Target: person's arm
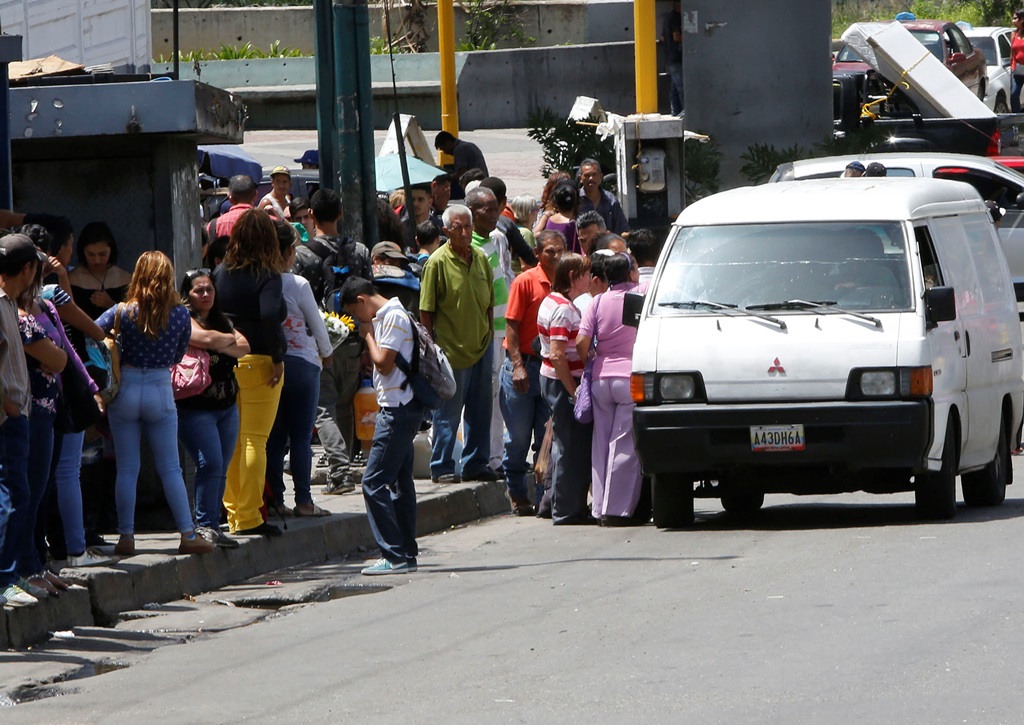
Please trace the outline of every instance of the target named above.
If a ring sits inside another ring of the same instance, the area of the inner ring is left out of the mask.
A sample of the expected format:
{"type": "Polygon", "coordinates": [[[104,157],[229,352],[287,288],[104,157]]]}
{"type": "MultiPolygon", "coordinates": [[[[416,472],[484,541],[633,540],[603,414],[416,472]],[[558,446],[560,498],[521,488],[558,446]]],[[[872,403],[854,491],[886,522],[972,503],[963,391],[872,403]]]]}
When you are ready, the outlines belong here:
{"type": "Polygon", "coordinates": [[[435,313],[437,298],[437,292],[440,282],[438,274],[439,262],[428,258],[421,275],[419,309],[420,321],[432,339],[436,341],[434,333],[435,313]]]}
{"type": "Polygon", "coordinates": [[[181,361],[186,351],[190,341],[192,329],[192,320],[187,310],[182,304],[172,309],[171,316],[171,325],[168,332],[177,335],[176,346],[173,359],[175,364],[181,361]]]}
{"type": "Polygon", "coordinates": [[[95,322],[78,306],[73,302],[69,302],[61,306],[56,310],[61,321],[78,330],[90,338],[98,342],[103,340],[106,335],[103,329],[95,322]]]}
{"type": "Polygon", "coordinates": [[[512,375],[513,390],[520,393],[526,393],[529,388],[530,380],[520,350],[520,337],[519,333],[520,321],[506,318],[506,338],[507,352],[513,366],[512,375]]]}
{"type": "Polygon", "coordinates": [[[193,318],[191,321],[191,336],[189,344],[202,349],[227,352],[226,348],[235,344],[236,339],[234,334],[221,332],[214,330],[203,328],[199,321],[193,318]]]}
{"type": "Polygon", "coordinates": [[[431,339],[436,341],[434,334],[434,313],[429,311],[423,310],[422,307],[419,311],[420,319],[421,324],[422,324],[431,338],[431,339]]]}
{"type": "Polygon", "coordinates": [[[46,371],[57,373],[61,372],[67,364],[67,354],[50,339],[46,338],[22,345],[26,354],[39,362],[46,371]]]}
{"type": "Polygon", "coordinates": [[[259,310],[264,340],[269,349],[270,355],[273,361],[272,372],[266,383],[274,388],[280,381],[284,372],[284,363],[283,359],[287,349],[287,343],[281,323],[281,308],[283,304],[282,281],[280,275],[274,275],[269,278],[259,291],[259,310]]]}
{"type": "Polygon", "coordinates": [[[589,350],[592,338],[581,333],[577,336],[575,345],[580,358],[585,361],[589,358],[589,350]]]}
{"type": "Polygon", "coordinates": [[[240,358],[250,353],[251,349],[247,339],[239,331],[235,330],[233,334],[235,342],[219,351],[236,358],[240,358]]]}
{"type": "Polygon", "coordinates": [[[520,259],[525,268],[531,268],[536,266],[538,261],[535,252],[527,243],[519,229],[514,224],[510,224],[503,230],[509,243],[510,250],[520,259]]]}
{"type": "Polygon", "coordinates": [[[548,220],[553,216],[554,212],[550,209],[546,209],[541,212],[534,225],[532,230],[535,235],[546,229],[548,220]]]}
{"type": "Polygon", "coordinates": [[[611,223],[608,228],[618,235],[628,234],[629,230],[629,225],[623,210],[619,203],[614,203],[611,209],[611,223]]]}
{"type": "Polygon", "coordinates": [[[550,356],[549,360],[556,373],[557,378],[561,381],[566,390],[573,399],[576,393],[578,383],[571,373],[568,360],[566,353],[567,341],[559,339],[550,339],[550,356]]]}
{"type": "Polygon", "coordinates": [[[307,328],[311,331],[321,358],[327,358],[332,354],[333,350],[326,326],[318,308],[310,286],[296,278],[297,299],[299,308],[303,315],[307,328]]]}
{"type": "Polygon", "coordinates": [[[380,347],[377,343],[375,337],[372,324],[366,324],[361,327],[360,332],[366,343],[367,353],[372,363],[376,369],[381,375],[385,376],[391,373],[395,366],[395,360],[399,351],[393,349],[380,347]]]}
{"type": "Polygon", "coordinates": [[[65,268],[55,256],[49,256],[44,266],[44,277],[50,274],[56,274],[58,279],[59,286],[67,293],[71,295],[71,286],[67,269],[65,268]]]}
{"type": "MultiPolygon", "coordinates": [[[[89,389],[94,395],[99,392],[99,388],[88,372],[83,362],[67,337],[63,325],[57,325],[57,331],[60,338],[62,348],[68,354],[69,362],[74,365],[79,374],[88,382],[89,389]]],[[[90,323],[93,324],[90,319],[90,323]]]]}
{"type": "Polygon", "coordinates": [[[112,330],[116,314],[119,312],[120,305],[117,304],[110,307],[97,318],[95,322],[105,334],[104,336],[112,330]]]}

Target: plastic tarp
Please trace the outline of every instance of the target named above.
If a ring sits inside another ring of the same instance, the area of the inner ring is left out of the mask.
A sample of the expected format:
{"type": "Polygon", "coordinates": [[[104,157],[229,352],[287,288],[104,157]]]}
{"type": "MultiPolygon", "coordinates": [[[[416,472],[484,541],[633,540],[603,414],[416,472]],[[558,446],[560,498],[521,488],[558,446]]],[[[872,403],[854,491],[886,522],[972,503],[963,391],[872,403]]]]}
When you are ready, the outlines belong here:
{"type": "Polygon", "coordinates": [[[883,23],[854,23],[842,35],[842,40],[883,77],[894,84],[904,82],[903,92],[916,104],[920,112],[927,117],[970,118],[984,118],[993,116],[993,112],[938,59],[927,49],[899,22],[883,23]]]}
{"type": "MultiPolygon", "coordinates": [[[[376,189],[380,192],[388,192],[403,187],[403,183],[399,154],[390,154],[375,159],[376,189]]],[[[439,174],[444,173],[443,170],[422,161],[414,156],[408,155],[406,157],[411,185],[429,183],[439,174]]]]}
{"type": "Polygon", "coordinates": [[[263,174],[262,165],[239,146],[235,145],[199,145],[197,149],[199,172],[205,174],[226,180],[235,175],[249,175],[257,185],[262,179],[263,174]]]}

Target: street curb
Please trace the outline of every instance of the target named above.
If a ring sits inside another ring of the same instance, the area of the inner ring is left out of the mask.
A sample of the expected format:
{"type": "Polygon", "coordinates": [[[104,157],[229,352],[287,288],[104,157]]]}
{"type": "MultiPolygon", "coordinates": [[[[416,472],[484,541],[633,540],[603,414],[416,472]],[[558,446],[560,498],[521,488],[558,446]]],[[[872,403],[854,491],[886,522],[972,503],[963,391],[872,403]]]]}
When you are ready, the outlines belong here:
{"type": "MultiPolygon", "coordinates": [[[[29,607],[3,609],[0,618],[0,649],[22,649],[47,639],[53,632],[79,626],[108,625],[114,623],[122,611],[141,609],[147,604],[171,601],[237,583],[266,572],[352,554],[376,546],[365,514],[339,513],[323,518],[289,519],[288,529],[281,538],[241,537],[239,549],[220,549],[201,557],[149,551],[106,566],[64,570],[63,576],[84,588],[77,587],[29,607]]],[[[504,481],[457,485],[432,493],[417,495],[418,537],[509,511],[504,481]]],[[[175,552],[177,537],[168,537],[166,547],[175,552]]]]}

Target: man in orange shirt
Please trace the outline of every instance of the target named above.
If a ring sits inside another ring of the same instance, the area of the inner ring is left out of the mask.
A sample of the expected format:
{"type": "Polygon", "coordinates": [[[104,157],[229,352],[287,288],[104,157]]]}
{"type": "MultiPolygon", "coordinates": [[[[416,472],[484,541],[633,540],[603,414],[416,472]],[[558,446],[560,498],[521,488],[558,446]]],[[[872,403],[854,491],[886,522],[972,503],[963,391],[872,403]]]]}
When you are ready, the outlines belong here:
{"type": "MultiPolygon", "coordinates": [[[[538,333],[537,314],[541,304],[551,291],[551,282],[560,259],[565,250],[565,239],[559,231],[545,230],[537,235],[536,252],[539,264],[517,276],[511,285],[506,310],[505,360],[501,369],[499,403],[506,430],[503,465],[514,514],[529,515],[535,512],[529,500],[526,481],[527,457],[532,443],[535,459],[551,412],[540,391],[540,374],[541,358],[532,345],[538,333]]],[[[540,502],[543,491],[542,482],[536,482],[536,500],[540,502]]]]}

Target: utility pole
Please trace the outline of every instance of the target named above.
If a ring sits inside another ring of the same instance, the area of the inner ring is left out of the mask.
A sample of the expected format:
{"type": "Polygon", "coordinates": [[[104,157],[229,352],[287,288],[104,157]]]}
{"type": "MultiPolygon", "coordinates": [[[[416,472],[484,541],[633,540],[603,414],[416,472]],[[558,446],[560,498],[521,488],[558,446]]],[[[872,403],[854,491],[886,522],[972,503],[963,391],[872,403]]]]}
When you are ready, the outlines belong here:
{"type": "MultiPolygon", "coordinates": [[[[455,65],[454,9],[452,0],[438,0],[437,5],[441,93],[441,119],[442,129],[457,137],[459,132],[458,104],[455,65]]],[[[438,151],[439,165],[449,163],[451,158],[438,151]]]]}
{"type": "Polygon", "coordinates": [[[657,21],[655,7],[655,0],[634,0],[634,27],[636,106],[636,113],[658,113],[657,77],[657,21]]]}
{"type": "Polygon", "coordinates": [[[369,16],[367,0],[313,0],[316,31],[316,62],[318,141],[320,153],[320,179],[322,187],[336,190],[342,198],[344,212],[340,227],[343,233],[372,247],[378,237],[376,204],[372,97],[369,57],[369,16]]]}

